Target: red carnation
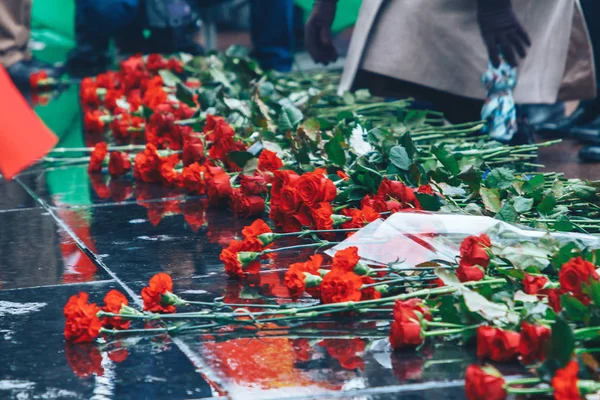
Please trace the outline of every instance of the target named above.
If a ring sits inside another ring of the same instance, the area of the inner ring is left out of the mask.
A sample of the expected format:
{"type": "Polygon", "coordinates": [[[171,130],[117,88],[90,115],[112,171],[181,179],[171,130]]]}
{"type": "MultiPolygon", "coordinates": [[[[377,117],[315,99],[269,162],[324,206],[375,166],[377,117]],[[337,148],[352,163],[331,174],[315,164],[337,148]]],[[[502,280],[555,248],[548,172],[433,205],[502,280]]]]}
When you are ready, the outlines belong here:
{"type": "Polygon", "coordinates": [[[342,250],[338,250],[333,257],[332,272],[342,273],[349,272],[353,271],[360,258],[358,254],[358,247],[352,246],[342,250]]]}
{"type": "Polygon", "coordinates": [[[126,153],[115,151],[110,154],[108,169],[110,174],[113,178],[117,178],[128,173],[131,169],[131,163],[129,157],[126,153]]]}
{"type": "Polygon", "coordinates": [[[88,172],[92,173],[101,172],[103,165],[105,159],[108,154],[108,148],[106,142],[99,142],[94,148],[90,156],[90,159],[88,167],[88,172]]]}
{"type": "Polygon", "coordinates": [[[88,304],[88,294],[82,292],[77,295],[73,295],[66,304],[63,311],[66,318],[64,332],[65,338],[69,341],[78,343],[85,342],[90,342],[98,336],[102,325],[100,320],[97,315],[100,308],[94,303],[88,304]]]}
{"type": "Polygon", "coordinates": [[[103,133],[105,129],[105,121],[101,118],[105,115],[102,111],[96,110],[87,110],[84,115],[84,126],[85,132],[92,134],[103,133]]]}
{"type": "Polygon", "coordinates": [[[362,296],[360,289],[363,284],[360,276],[359,276],[353,272],[336,272],[330,271],[325,276],[321,284],[321,299],[322,303],[326,304],[353,301],[360,301],[362,296]]]}
{"type": "Polygon", "coordinates": [[[160,272],[154,275],[150,280],[148,286],[143,288],[141,292],[142,298],[144,302],[144,310],[153,312],[166,313],[174,313],[176,310],[175,305],[168,301],[165,297],[172,293],[173,287],[173,283],[171,278],[168,274],[160,272]]]}
{"type": "MultiPolygon", "coordinates": [[[[106,295],[104,299],[104,305],[103,311],[119,315],[122,305],[128,306],[128,300],[122,293],[114,289],[109,291],[106,295]]],[[[125,320],[120,317],[106,317],[101,321],[104,326],[122,330],[130,328],[131,321],[125,320]]]]}

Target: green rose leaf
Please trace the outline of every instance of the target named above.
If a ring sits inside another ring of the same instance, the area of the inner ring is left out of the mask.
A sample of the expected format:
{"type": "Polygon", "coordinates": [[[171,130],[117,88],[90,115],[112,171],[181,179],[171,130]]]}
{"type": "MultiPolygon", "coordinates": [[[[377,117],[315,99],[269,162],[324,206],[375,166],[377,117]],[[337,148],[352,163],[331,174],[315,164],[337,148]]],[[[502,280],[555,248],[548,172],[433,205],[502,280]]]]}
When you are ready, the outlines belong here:
{"type": "Polygon", "coordinates": [[[403,171],[407,171],[412,163],[412,161],[404,147],[400,145],[395,145],[397,146],[392,147],[389,154],[390,161],[398,168],[403,171]]]}
{"type": "Polygon", "coordinates": [[[529,211],[530,211],[533,206],[534,202],[534,200],[530,198],[520,197],[522,196],[517,196],[512,199],[513,201],[513,205],[517,213],[523,213],[529,211]]]}
{"type": "Polygon", "coordinates": [[[298,124],[302,121],[303,117],[303,113],[297,108],[290,104],[285,104],[287,105],[282,106],[281,112],[279,116],[278,125],[279,129],[285,131],[294,130],[298,124]]]}
{"type": "Polygon", "coordinates": [[[501,204],[498,189],[490,189],[481,187],[479,192],[486,209],[487,210],[494,213],[498,213],[501,208],[501,204]]]}
{"type": "Polygon", "coordinates": [[[512,170],[503,167],[494,169],[487,175],[486,180],[487,188],[507,189],[507,188],[511,187],[515,179],[513,171],[512,170]]]}
{"type": "Polygon", "coordinates": [[[336,165],[340,166],[344,166],[346,159],[346,155],[344,150],[341,145],[341,138],[338,136],[336,136],[330,140],[325,144],[324,148],[330,162],[336,165]]]}
{"type": "Polygon", "coordinates": [[[505,202],[502,206],[501,210],[496,214],[495,218],[505,222],[512,223],[517,222],[518,218],[518,215],[513,205],[508,202],[505,202]]]}

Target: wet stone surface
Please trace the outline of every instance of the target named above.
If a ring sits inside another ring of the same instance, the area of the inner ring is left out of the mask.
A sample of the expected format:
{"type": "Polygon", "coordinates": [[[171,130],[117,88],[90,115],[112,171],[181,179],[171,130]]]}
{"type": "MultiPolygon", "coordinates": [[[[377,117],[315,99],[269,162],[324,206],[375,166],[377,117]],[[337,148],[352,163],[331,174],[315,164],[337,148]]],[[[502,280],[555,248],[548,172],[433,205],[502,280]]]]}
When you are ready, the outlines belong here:
{"type": "MultiPolygon", "coordinates": [[[[0,179],[0,348],[3,356],[0,365],[0,398],[15,399],[51,398],[100,399],[186,399],[226,396],[235,399],[289,398],[294,399],[464,399],[463,377],[466,366],[475,360],[473,349],[437,342],[416,353],[391,353],[387,341],[389,316],[371,319],[358,325],[349,318],[313,324],[292,332],[280,327],[261,334],[245,329],[208,335],[194,332],[180,335],[108,337],[101,344],[66,344],[63,335],[64,320],[62,310],[69,297],[81,291],[89,293],[91,301],[101,304],[107,291],[116,288],[127,295],[131,306],[141,307],[140,291],[155,272],[167,272],[173,277],[175,294],[187,300],[208,301],[218,298],[226,304],[291,302],[283,281],[284,270],[290,263],[308,258],[312,250],[289,252],[276,256],[260,275],[244,281],[228,280],[219,259],[220,250],[234,239],[250,221],[237,218],[226,210],[206,209],[206,200],[161,187],[133,182],[132,177],[110,181],[107,175],[88,176],[85,163],[66,166],[36,166],[9,183],[0,179]]],[[[94,144],[77,129],[81,124],[77,122],[61,133],[61,146],[81,147],[94,144]]],[[[508,376],[524,372],[511,365],[502,371],[508,376]]],[[[199,310],[200,306],[180,307],[185,311],[199,310]]],[[[315,302],[307,296],[300,302],[315,302]]],[[[296,244],[284,240],[277,245],[296,244]]]]}

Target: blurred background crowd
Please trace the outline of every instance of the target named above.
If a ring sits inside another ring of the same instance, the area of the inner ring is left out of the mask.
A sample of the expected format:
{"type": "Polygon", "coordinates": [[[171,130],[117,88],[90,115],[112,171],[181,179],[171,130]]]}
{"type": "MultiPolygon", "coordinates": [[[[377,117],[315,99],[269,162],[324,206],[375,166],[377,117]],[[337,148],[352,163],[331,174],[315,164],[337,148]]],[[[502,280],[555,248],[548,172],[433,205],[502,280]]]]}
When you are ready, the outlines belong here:
{"type": "Polygon", "coordinates": [[[0,61],[16,84],[24,88],[31,74],[45,69],[52,78],[66,74],[75,79],[100,73],[110,68],[123,58],[136,53],[178,53],[203,54],[212,50],[222,50],[233,44],[247,46],[264,69],[283,71],[317,68],[344,69],[339,91],[367,87],[374,94],[389,98],[412,97],[417,99],[416,106],[441,110],[454,123],[477,120],[487,95],[480,80],[489,60],[497,66],[502,58],[520,72],[514,98],[517,104],[518,132],[505,140],[513,145],[531,142],[534,134],[573,138],[587,145],[578,153],[583,161],[600,161],[600,103],[596,95],[597,69],[600,52],[600,27],[595,22],[600,15],[599,0],[461,0],[450,3],[444,0],[418,1],[394,0],[1,0],[0,5],[0,61]]]}

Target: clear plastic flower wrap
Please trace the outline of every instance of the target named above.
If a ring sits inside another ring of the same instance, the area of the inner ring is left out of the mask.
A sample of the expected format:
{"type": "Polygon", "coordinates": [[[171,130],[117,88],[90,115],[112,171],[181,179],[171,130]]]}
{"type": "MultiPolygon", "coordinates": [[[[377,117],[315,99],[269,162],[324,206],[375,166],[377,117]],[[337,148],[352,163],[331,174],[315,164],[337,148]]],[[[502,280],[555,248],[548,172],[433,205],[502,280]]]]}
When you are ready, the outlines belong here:
{"type": "Polygon", "coordinates": [[[542,257],[542,254],[536,254],[536,242],[543,240],[554,240],[560,243],[575,242],[582,248],[600,246],[600,236],[577,233],[550,232],[513,225],[490,217],[420,212],[403,212],[394,214],[385,220],[377,220],[367,225],[344,241],[325,252],[333,257],[336,251],[355,245],[362,260],[372,265],[387,265],[395,262],[397,268],[411,268],[440,260],[451,263],[458,255],[461,241],[468,236],[473,235],[487,234],[496,246],[505,247],[511,246],[513,252],[516,246],[532,257],[542,257]]]}

